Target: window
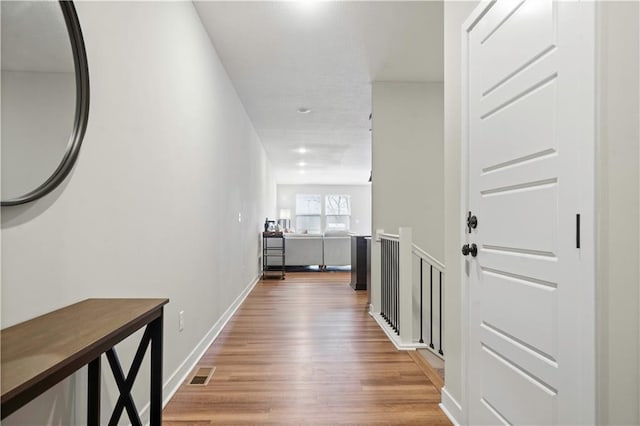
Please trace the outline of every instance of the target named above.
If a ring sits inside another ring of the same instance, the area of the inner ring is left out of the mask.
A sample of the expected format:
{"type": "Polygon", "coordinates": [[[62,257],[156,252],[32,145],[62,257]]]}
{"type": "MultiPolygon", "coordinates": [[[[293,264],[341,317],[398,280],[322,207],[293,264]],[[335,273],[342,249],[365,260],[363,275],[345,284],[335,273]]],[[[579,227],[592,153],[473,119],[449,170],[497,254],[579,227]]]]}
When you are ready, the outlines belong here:
{"type": "Polygon", "coordinates": [[[308,232],[309,233],[321,233],[321,195],[296,194],[296,231],[300,233],[308,232]]]}
{"type": "Polygon", "coordinates": [[[330,231],[337,230],[341,230],[348,231],[350,228],[350,219],[351,209],[350,196],[346,195],[327,195],[325,199],[326,230],[330,231]]]}

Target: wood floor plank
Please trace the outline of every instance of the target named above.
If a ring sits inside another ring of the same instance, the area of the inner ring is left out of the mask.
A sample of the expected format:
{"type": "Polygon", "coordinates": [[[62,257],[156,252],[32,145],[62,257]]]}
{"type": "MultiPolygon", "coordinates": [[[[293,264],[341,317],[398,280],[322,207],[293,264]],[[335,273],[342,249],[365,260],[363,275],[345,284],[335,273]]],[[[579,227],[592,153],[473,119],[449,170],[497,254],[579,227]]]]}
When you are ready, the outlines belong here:
{"type": "Polygon", "coordinates": [[[422,369],[425,374],[438,389],[442,389],[444,386],[444,382],[443,378],[439,375],[438,371],[432,366],[429,363],[423,356],[417,353],[417,351],[413,351],[409,353],[409,354],[416,364],[422,369]]]}
{"type": "Polygon", "coordinates": [[[198,364],[217,367],[207,387],[183,384],[164,410],[164,425],[171,426],[249,423],[258,424],[335,424],[339,423],[378,424],[412,424],[445,425],[451,424],[439,408],[440,391],[425,375],[422,370],[406,352],[397,351],[368,313],[366,293],[353,291],[348,285],[349,273],[340,272],[288,273],[286,279],[260,281],[198,364]]]}

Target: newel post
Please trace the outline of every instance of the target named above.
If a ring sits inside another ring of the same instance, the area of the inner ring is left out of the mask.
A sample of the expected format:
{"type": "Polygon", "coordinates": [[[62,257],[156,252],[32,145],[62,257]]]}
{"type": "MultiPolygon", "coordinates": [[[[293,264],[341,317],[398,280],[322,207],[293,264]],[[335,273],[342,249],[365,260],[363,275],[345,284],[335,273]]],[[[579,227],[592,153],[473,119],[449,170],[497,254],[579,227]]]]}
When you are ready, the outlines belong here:
{"type": "Polygon", "coordinates": [[[369,309],[372,315],[379,313],[381,309],[381,255],[380,234],[384,233],[384,229],[377,229],[372,239],[371,267],[371,300],[369,309]]]}
{"type": "Polygon", "coordinates": [[[413,329],[412,276],[412,228],[399,228],[399,309],[400,339],[402,344],[411,344],[413,336],[413,329]]]}

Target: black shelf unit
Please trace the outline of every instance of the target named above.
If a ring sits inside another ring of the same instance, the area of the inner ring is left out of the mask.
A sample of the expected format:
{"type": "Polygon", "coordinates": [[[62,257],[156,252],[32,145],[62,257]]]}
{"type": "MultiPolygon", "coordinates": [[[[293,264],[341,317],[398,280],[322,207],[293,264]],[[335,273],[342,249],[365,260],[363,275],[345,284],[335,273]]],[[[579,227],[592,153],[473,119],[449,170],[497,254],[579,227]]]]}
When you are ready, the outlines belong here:
{"type": "Polygon", "coordinates": [[[367,271],[368,267],[367,260],[367,240],[368,236],[361,236],[351,235],[351,279],[350,286],[355,290],[367,290],[367,271]]]}
{"type": "Polygon", "coordinates": [[[263,272],[262,279],[275,278],[285,279],[285,240],[282,232],[263,232],[263,272]],[[274,258],[279,259],[281,261],[277,264],[270,263],[269,260],[274,258]]]}

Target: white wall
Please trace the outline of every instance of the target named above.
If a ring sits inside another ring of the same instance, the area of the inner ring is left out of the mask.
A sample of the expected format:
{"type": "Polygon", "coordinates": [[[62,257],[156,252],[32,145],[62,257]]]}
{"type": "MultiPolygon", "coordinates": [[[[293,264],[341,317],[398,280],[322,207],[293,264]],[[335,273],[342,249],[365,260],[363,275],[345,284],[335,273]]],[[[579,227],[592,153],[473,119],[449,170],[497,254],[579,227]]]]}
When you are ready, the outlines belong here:
{"type": "MultiPolygon", "coordinates": [[[[414,243],[437,259],[443,259],[443,109],[443,83],[373,82],[372,96],[372,235],[381,228],[387,233],[398,234],[400,226],[412,228],[412,238],[414,243]]],[[[372,282],[380,282],[380,244],[372,244],[372,282]]],[[[379,309],[380,296],[378,287],[372,286],[371,301],[374,311],[379,309]]],[[[418,281],[414,281],[414,305],[419,306],[418,281]]],[[[419,335],[419,317],[414,317],[414,335],[416,342],[419,335]]],[[[414,273],[419,270],[419,263],[414,263],[414,273]]],[[[434,342],[438,344],[440,336],[434,336],[434,342]]]]}
{"type": "Polygon", "coordinates": [[[636,2],[603,2],[598,4],[598,33],[600,117],[599,122],[597,200],[598,225],[597,302],[597,354],[598,424],[623,425],[640,424],[640,367],[639,363],[640,279],[640,207],[640,148],[640,119],[640,4],[636,2]]]}
{"type": "Polygon", "coordinates": [[[463,377],[462,336],[463,323],[461,274],[460,235],[463,228],[461,198],[461,143],[462,139],[461,126],[461,76],[461,29],[463,23],[477,5],[477,1],[456,2],[446,1],[444,7],[444,72],[445,76],[444,89],[444,171],[444,263],[447,268],[445,276],[444,308],[444,345],[446,349],[445,376],[445,389],[459,403],[463,403],[463,377]]]}
{"type": "Polygon", "coordinates": [[[371,231],[371,184],[355,185],[307,185],[277,184],[277,211],[276,215],[278,215],[281,209],[290,209],[291,213],[291,223],[295,228],[296,194],[318,194],[322,196],[323,216],[324,219],[324,199],[325,195],[333,194],[338,195],[349,195],[351,198],[351,215],[350,222],[351,232],[363,235],[370,235],[371,231]]]}
{"type": "Polygon", "coordinates": [[[443,83],[374,82],[372,93],[372,168],[373,172],[372,193],[372,230],[383,229],[388,233],[398,234],[398,227],[412,227],[413,239],[416,244],[439,260],[443,259],[443,117],[443,83]]]}
{"type": "Polygon", "coordinates": [[[74,125],[76,91],[74,74],[63,72],[45,72],[7,71],[3,70],[1,79],[2,115],[1,137],[2,145],[1,183],[3,199],[9,199],[21,196],[35,189],[53,174],[63,157],[74,125]]]}
{"type": "MultiPolygon", "coordinates": [[[[181,373],[179,366],[237,297],[258,277],[259,234],[265,216],[275,215],[276,188],[264,150],[225,71],[190,2],[76,2],[86,43],[91,81],[91,106],[87,132],[76,168],[64,185],[42,200],[24,206],[2,209],[2,324],[3,328],[88,297],[167,297],[172,300],[165,310],[164,381],[179,372],[169,386],[175,385],[181,373]],[[178,311],[185,311],[185,330],[178,333],[178,311]]],[[[84,424],[85,417],[73,418],[74,407],[81,413],[86,403],[81,372],[78,382],[70,380],[4,420],[2,424],[84,424]],[[77,406],[73,406],[73,387],[77,388],[77,406]]],[[[144,366],[133,393],[139,409],[148,401],[148,369],[144,366]]],[[[117,395],[111,378],[103,391],[103,422],[117,395]]],[[[138,340],[131,338],[118,347],[127,367],[138,340]]]]}

